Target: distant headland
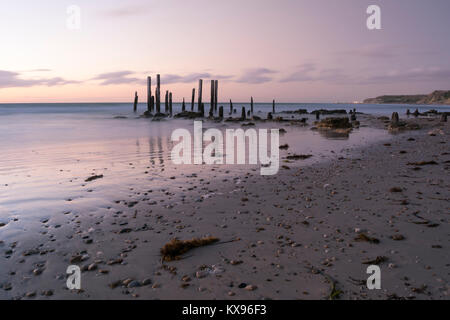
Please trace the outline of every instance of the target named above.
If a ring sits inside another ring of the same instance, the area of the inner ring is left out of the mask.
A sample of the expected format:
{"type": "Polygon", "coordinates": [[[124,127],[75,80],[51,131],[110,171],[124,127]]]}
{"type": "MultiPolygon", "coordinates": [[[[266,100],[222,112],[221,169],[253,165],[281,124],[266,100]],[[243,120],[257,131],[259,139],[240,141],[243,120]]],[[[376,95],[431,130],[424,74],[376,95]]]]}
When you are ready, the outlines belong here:
{"type": "Polygon", "coordinates": [[[435,104],[450,105],[450,90],[447,91],[441,90],[439,91],[435,91],[430,94],[426,95],[388,95],[380,96],[375,98],[371,98],[364,100],[364,103],[371,104],[435,104]]]}

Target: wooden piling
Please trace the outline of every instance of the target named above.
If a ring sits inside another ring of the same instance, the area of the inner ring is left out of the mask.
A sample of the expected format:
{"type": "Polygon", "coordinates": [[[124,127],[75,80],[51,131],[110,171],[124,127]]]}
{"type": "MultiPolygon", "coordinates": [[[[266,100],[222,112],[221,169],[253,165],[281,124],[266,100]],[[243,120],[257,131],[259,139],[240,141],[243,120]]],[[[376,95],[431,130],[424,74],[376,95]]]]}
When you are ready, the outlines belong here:
{"type": "Polygon", "coordinates": [[[251,97],[250,112],[253,116],[253,109],[254,111],[253,104],[254,106],[253,98],[254,97],[251,97]]]}
{"type": "Polygon", "coordinates": [[[134,103],[133,110],[135,112],[137,111],[138,97],[137,90],[135,93],[134,103]]]}
{"type": "Polygon", "coordinates": [[[222,119],[223,119],[223,106],[220,106],[219,109],[219,118],[222,119]]]}
{"type": "Polygon", "coordinates": [[[169,110],[167,109],[169,109],[168,100],[169,94],[168,90],[166,90],[165,97],[165,113],[167,114],[169,110]]]}
{"type": "Polygon", "coordinates": [[[241,115],[241,120],[246,120],[246,113],[244,105],[242,108],[241,115]]]}
{"type": "Polygon", "coordinates": [[[155,109],[155,96],[152,95],[151,98],[151,114],[155,109]]]}
{"type": "Polygon", "coordinates": [[[203,109],[202,111],[204,115],[204,107],[202,105],[202,88],[203,80],[201,79],[199,79],[199,85],[198,100],[198,104],[199,112],[201,107],[203,109]]]}
{"type": "Polygon", "coordinates": [[[182,112],[185,112],[186,108],[185,107],[185,99],[183,96],[182,108],[182,112]]]}
{"type": "Polygon", "coordinates": [[[214,115],[212,114],[215,103],[215,84],[214,80],[211,80],[211,92],[210,107],[209,116],[211,117],[214,115]]]}
{"type": "Polygon", "coordinates": [[[215,80],[214,83],[214,111],[217,112],[218,100],[218,80],[215,80]]]}
{"type": "Polygon", "coordinates": [[[172,110],[172,92],[170,92],[169,95],[169,113],[172,118],[173,113],[172,110]]]}
{"type": "Polygon", "coordinates": [[[393,126],[397,126],[399,123],[399,114],[397,112],[393,112],[391,118],[391,125],[393,126]]]}
{"type": "Polygon", "coordinates": [[[152,96],[151,91],[151,78],[149,75],[147,78],[147,109],[148,113],[150,113],[152,112],[151,97],[152,96]]]}
{"type": "Polygon", "coordinates": [[[273,100],[272,107],[272,114],[275,114],[275,100],[273,100]]]}
{"type": "Polygon", "coordinates": [[[191,105],[191,109],[192,113],[194,111],[195,95],[195,88],[193,88],[192,91],[192,96],[191,105]]]}
{"type": "Polygon", "coordinates": [[[233,111],[233,104],[231,98],[230,101],[230,110],[229,114],[231,115],[233,111]]]}
{"type": "Polygon", "coordinates": [[[156,113],[160,113],[160,103],[161,99],[160,92],[160,74],[157,74],[157,80],[156,97],[156,113]]]}
{"type": "Polygon", "coordinates": [[[200,112],[202,117],[204,117],[204,103],[201,103],[201,106],[199,112],[200,112]]]}

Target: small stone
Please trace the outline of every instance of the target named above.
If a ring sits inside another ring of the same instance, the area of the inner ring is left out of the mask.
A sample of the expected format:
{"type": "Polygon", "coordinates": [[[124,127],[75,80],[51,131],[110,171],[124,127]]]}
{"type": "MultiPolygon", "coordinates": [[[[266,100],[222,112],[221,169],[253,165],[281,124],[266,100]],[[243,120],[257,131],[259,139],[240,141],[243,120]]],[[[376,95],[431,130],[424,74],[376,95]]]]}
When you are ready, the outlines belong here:
{"type": "Polygon", "coordinates": [[[257,289],[257,287],[253,285],[247,285],[244,289],[248,291],[253,291],[257,289]]]}
{"type": "Polygon", "coordinates": [[[129,278],[128,278],[124,280],[123,279],[122,284],[125,286],[129,286],[127,285],[133,281],[133,279],[129,278]]]}
{"type": "Polygon", "coordinates": [[[141,285],[139,281],[134,280],[130,282],[127,286],[129,288],[131,288],[140,287],[141,285]]]}
{"type": "Polygon", "coordinates": [[[228,296],[233,296],[236,294],[234,292],[230,291],[228,292],[228,296]]]}
{"type": "Polygon", "coordinates": [[[402,235],[400,234],[396,234],[391,237],[391,238],[396,241],[404,240],[406,238],[402,235]]]}
{"type": "Polygon", "coordinates": [[[200,279],[200,278],[204,278],[204,277],[208,276],[209,273],[207,272],[209,271],[203,270],[199,271],[196,272],[196,277],[200,279]]]}
{"type": "Polygon", "coordinates": [[[89,265],[87,269],[89,271],[93,271],[97,269],[97,265],[94,263],[93,263],[89,265]]]}
{"type": "Polygon", "coordinates": [[[239,284],[238,288],[242,288],[241,289],[246,287],[248,285],[246,283],[243,283],[239,284]]]}
{"type": "Polygon", "coordinates": [[[143,280],[142,283],[143,286],[150,285],[152,282],[153,281],[149,278],[147,278],[143,280]]]}
{"type": "Polygon", "coordinates": [[[52,296],[53,295],[53,291],[51,290],[47,290],[43,292],[43,295],[46,296],[52,296]]]}

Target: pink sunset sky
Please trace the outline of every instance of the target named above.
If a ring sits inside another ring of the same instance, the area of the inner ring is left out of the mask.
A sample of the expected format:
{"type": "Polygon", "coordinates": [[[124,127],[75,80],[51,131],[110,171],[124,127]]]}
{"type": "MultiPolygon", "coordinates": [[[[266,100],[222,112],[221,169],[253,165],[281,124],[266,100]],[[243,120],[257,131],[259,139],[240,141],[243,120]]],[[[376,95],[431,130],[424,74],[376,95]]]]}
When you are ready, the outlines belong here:
{"type": "MultiPolygon", "coordinates": [[[[146,1],[90,0],[17,0],[0,2],[0,32],[2,45],[0,52],[0,103],[17,102],[130,102],[137,89],[142,103],[146,96],[146,77],[161,74],[162,90],[172,90],[175,101],[190,100],[191,91],[201,77],[209,87],[209,79],[219,79],[219,101],[248,101],[251,95],[259,102],[275,100],[282,102],[350,102],[385,94],[411,94],[450,89],[450,0],[398,0],[392,1],[336,0],[150,0],[146,1]],[[367,7],[374,4],[380,6],[382,30],[370,30],[366,27],[367,7]],[[67,9],[71,4],[81,8],[81,29],[73,30],[65,26],[69,16],[67,9]]],[[[209,92],[207,86],[203,91],[206,99],[209,92]]]]}

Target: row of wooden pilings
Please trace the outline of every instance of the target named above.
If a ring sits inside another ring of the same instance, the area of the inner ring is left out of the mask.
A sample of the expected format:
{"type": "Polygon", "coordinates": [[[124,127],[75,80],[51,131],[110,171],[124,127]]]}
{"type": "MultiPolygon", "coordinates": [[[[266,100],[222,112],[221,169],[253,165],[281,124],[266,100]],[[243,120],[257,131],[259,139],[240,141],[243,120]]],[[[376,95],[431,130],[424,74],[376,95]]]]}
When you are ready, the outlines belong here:
{"type": "MultiPolygon", "coordinates": [[[[160,74],[157,74],[156,79],[156,90],[153,96],[152,91],[152,80],[150,76],[147,77],[147,108],[146,115],[151,116],[151,115],[158,116],[173,116],[172,99],[172,92],[167,90],[165,93],[165,107],[164,114],[161,110],[161,98],[160,74]]],[[[210,109],[208,113],[209,117],[213,117],[217,112],[219,118],[224,118],[224,111],[223,106],[218,107],[218,80],[211,80],[210,90],[211,89],[210,109]]],[[[199,79],[198,88],[197,112],[203,117],[205,116],[204,104],[202,100],[203,90],[203,79],[199,79]]],[[[246,116],[254,115],[254,104],[253,97],[251,97],[250,108],[246,113],[245,107],[242,107],[241,116],[242,119],[246,119],[246,116]]],[[[194,113],[195,105],[196,88],[192,88],[191,106],[190,111],[194,113]]],[[[138,95],[136,91],[135,94],[133,108],[134,112],[137,112],[138,100],[138,95]]],[[[233,103],[230,98],[229,103],[230,107],[229,111],[229,115],[236,113],[236,109],[233,109],[233,103]]],[[[268,114],[268,119],[272,119],[272,116],[275,112],[275,100],[272,101],[272,112],[268,114]]],[[[185,99],[183,96],[182,105],[182,113],[186,112],[186,104],[185,99]]]]}

